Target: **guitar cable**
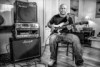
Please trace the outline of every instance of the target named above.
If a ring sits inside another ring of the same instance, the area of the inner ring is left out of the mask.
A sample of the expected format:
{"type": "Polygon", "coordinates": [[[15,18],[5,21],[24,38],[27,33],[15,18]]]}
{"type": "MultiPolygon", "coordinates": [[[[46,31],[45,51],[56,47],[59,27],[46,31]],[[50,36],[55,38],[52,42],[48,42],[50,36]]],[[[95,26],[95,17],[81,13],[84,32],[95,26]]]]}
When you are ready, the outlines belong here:
{"type": "Polygon", "coordinates": [[[50,38],[51,34],[46,38],[44,45],[45,43],[44,49],[41,55],[41,58],[43,56],[47,46],[49,46],[49,44],[46,44],[47,40],[50,38]]]}

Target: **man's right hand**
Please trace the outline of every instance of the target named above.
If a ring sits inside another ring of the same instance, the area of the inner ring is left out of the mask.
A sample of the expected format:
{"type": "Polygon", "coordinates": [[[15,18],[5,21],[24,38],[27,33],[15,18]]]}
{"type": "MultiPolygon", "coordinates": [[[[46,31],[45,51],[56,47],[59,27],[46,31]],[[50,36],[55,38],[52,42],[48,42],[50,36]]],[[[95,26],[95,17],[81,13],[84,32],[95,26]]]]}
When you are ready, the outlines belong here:
{"type": "Polygon", "coordinates": [[[57,28],[61,27],[65,24],[63,23],[61,23],[57,25],[53,24],[51,26],[51,32],[54,32],[52,31],[57,30],[57,28]]]}
{"type": "Polygon", "coordinates": [[[52,33],[55,29],[55,26],[53,24],[51,27],[51,31],[52,33]]]}

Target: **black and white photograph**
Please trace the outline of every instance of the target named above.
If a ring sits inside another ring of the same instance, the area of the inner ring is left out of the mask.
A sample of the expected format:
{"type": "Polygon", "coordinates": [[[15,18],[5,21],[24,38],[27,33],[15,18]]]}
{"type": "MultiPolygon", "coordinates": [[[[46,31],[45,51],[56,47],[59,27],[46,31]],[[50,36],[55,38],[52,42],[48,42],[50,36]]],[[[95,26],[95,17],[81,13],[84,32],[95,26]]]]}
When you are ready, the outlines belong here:
{"type": "Polygon", "coordinates": [[[0,0],[0,67],[100,67],[100,1],[98,0],[0,0]]]}

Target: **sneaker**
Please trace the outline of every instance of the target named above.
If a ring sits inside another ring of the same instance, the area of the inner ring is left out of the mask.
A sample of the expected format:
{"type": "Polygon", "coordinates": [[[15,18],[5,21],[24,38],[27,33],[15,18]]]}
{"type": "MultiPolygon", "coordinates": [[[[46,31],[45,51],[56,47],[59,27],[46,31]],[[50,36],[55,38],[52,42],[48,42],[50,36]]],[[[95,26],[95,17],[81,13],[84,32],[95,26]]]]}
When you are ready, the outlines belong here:
{"type": "Polygon", "coordinates": [[[56,61],[52,59],[48,62],[48,66],[53,66],[55,62],[56,61]]]}
{"type": "Polygon", "coordinates": [[[76,65],[76,67],[86,67],[84,64],[84,63],[80,65],[76,65]]]}
{"type": "Polygon", "coordinates": [[[75,61],[75,63],[78,67],[79,66],[83,65],[84,61],[82,60],[79,60],[75,61]]]}

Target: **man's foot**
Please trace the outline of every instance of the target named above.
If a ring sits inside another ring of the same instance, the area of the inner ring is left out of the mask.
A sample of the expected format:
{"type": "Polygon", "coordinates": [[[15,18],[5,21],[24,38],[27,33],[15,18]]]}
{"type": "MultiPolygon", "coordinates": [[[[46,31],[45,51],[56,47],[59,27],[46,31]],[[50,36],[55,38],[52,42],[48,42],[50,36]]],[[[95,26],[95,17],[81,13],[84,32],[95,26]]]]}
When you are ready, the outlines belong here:
{"type": "Polygon", "coordinates": [[[86,67],[84,65],[84,61],[81,60],[80,63],[77,64],[76,67],[86,67]]]}
{"type": "Polygon", "coordinates": [[[74,63],[78,66],[82,66],[84,62],[82,58],[81,60],[74,61],[76,62],[74,63]]]}
{"type": "Polygon", "coordinates": [[[48,65],[49,67],[54,65],[56,61],[52,59],[48,62],[48,65]]]}

